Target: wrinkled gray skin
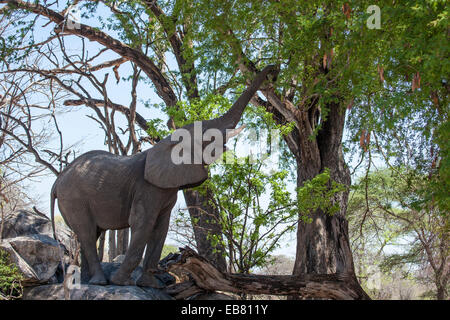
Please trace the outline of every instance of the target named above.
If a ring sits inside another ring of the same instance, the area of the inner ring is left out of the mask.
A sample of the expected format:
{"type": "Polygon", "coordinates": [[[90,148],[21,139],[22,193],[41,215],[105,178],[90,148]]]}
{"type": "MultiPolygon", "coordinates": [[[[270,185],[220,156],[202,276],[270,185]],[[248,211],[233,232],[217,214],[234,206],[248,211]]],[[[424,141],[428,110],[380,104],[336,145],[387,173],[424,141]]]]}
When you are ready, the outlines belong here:
{"type": "MultiPolygon", "coordinates": [[[[51,215],[54,222],[54,202],[57,197],[59,209],[66,223],[76,234],[81,246],[82,274],[88,275],[90,284],[105,285],[107,281],[104,276],[96,250],[96,241],[103,230],[115,230],[131,227],[131,240],[123,262],[117,272],[112,275],[110,282],[117,285],[134,285],[130,277],[131,273],[139,264],[146,246],[147,247],[143,263],[144,272],[136,284],[140,286],[158,287],[158,283],[152,272],[156,270],[168,229],[171,211],[177,199],[177,191],[184,188],[198,186],[208,178],[206,164],[185,164],[175,165],[171,160],[171,150],[177,142],[172,142],[170,135],[147,151],[131,156],[119,156],[103,151],[90,151],[75,159],[56,179],[51,192],[51,215]]],[[[274,73],[274,66],[268,66],[257,75],[249,87],[238,99],[226,114],[219,118],[202,122],[203,132],[210,128],[217,128],[226,136],[226,130],[235,128],[242,115],[244,109],[269,73],[274,73]]],[[[193,132],[193,124],[183,127],[193,132]]],[[[211,142],[203,143],[203,147],[211,142]]]]}

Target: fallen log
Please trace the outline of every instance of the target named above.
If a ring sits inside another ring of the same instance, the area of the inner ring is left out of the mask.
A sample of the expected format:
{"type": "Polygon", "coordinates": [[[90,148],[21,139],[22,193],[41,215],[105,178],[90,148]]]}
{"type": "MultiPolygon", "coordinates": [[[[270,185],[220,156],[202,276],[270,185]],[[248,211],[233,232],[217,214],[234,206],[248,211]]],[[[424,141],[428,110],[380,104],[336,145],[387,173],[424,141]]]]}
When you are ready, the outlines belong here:
{"type": "Polygon", "coordinates": [[[198,255],[195,251],[188,247],[180,248],[180,254],[173,254],[162,261],[160,265],[166,271],[181,270],[189,273],[193,280],[188,283],[184,283],[173,285],[167,288],[166,291],[174,296],[178,299],[186,298],[190,293],[198,293],[203,290],[208,292],[219,291],[229,292],[239,294],[243,293],[252,294],[287,295],[291,295],[298,296],[302,298],[348,300],[355,300],[360,299],[365,300],[370,299],[367,294],[363,291],[353,276],[346,274],[317,274],[291,275],[279,275],[233,274],[221,272],[216,268],[206,259],[198,255]]]}
{"type": "Polygon", "coordinates": [[[174,297],[175,299],[180,300],[186,299],[190,297],[192,297],[198,294],[205,293],[205,290],[204,290],[199,287],[192,281],[187,281],[179,283],[178,283],[171,285],[170,285],[164,289],[164,292],[174,297]]]}

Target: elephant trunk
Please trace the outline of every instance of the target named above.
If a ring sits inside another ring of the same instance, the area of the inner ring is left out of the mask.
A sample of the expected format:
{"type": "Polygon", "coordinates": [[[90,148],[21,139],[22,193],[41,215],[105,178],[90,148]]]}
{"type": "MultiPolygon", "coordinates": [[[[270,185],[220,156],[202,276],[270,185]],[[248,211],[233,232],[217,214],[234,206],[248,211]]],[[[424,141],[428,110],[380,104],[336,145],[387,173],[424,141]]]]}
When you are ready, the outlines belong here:
{"type": "Polygon", "coordinates": [[[260,87],[263,82],[266,78],[269,73],[275,70],[275,65],[267,65],[262,71],[257,74],[255,78],[251,83],[249,87],[245,90],[228,111],[221,117],[216,120],[223,124],[225,129],[230,129],[235,128],[237,124],[240,120],[242,116],[244,110],[247,105],[256,92],[260,87]]]}

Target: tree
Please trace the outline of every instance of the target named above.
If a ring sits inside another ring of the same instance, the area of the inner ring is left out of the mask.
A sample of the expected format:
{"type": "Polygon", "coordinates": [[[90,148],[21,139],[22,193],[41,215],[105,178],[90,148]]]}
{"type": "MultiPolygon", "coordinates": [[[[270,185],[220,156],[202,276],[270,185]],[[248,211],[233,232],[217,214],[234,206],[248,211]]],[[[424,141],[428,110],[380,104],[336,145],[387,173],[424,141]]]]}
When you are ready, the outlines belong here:
{"type": "MultiPolygon", "coordinates": [[[[319,208],[332,215],[338,208],[328,200],[335,194],[346,190],[343,186],[331,181],[329,169],[315,177],[293,192],[288,188],[289,170],[281,169],[286,162],[282,161],[271,162],[269,158],[280,157],[279,148],[282,143],[277,132],[285,132],[290,130],[289,126],[277,126],[270,115],[262,108],[248,108],[243,120],[247,126],[247,133],[241,137],[252,148],[246,152],[248,156],[240,157],[236,146],[239,139],[235,140],[233,149],[228,151],[221,160],[211,166],[209,179],[195,191],[209,201],[202,206],[211,210],[200,212],[203,219],[216,230],[202,229],[207,235],[212,250],[223,247],[223,256],[227,258],[227,268],[230,273],[236,272],[247,274],[270,263],[273,251],[280,246],[280,238],[294,231],[298,221],[298,212],[302,212],[301,219],[306,223],[311,222],[311,214],[319,208]],[[224,236],[217,238],[217,233],[224,236]]],[[[179,240],[190,245],[195,242],[183,211],[179,210],[179,215],[175,221],[171,231],[179,236],[179,240]]],[[[202,117],[209,117],[205,113],[208,108],[202,107],[202,117]]],[[[198,219],[191,223],[194,227],[198,225],[198,219]]]]}
{"type": "Polygon", "coordinates": [[[378,264],[381,270],[391,270],[399,266],[407,266],[420,275],[417,279],[427,283],[433,283],[436,289],[436,298],[445,300],[448,295],[448,282],[450,271],[448,266],[449,256],[449,243],[448,220],[442,211],[423,197],[422,189],[428,182],[428,177],[420,176],[415,172],[401,168],[394,170],[386,169],[370,173],[367,178],[362,178],[356,186],[349,209],[351,216],[351,223],[355,228],[353,235],[356,244],[360,245],[366,252],[370,251],[370,246],[375,247],[378,252],[378,264]],[[398,253],[380,254],[385,246],[398,244],[404,248],[398,253]]]}
{"type": "MultiPolygon", "coordinates": [[[[1,129],[5,137],[12,140],[21,147],[16,154],[16,158],[26,159],[26,154],[31,154],[42,167],[35,169],[40,172],[48,168],[52,174],[58,175],[69,162],[69,156],[75,156],[76,150],[64,147],[62,133],[58,125],[56,113],[64,106],[76,106],[82,104],[76,99],[68,99],[71,95],[81,98],[89,99],[86,81],[90,81],[93,88],[100,92],[107,101],[108,94],[106,87],[106,82],[100,82],[94,74],[85,71],[90,61],[88,57],[80,57],[67,54],[63,39],[56,37],[62,51],[58,52],[55,46],[40,47],[22,62],[23,64],[15,68],[11,65],[7,65],[2,72],[14,90],[5,87],[5,99],[9,98],[7,106],[2,114],[6,126],[1,129]],[[47,118],[53,122],[54,130],[59,135],[59,149],[50,147],[49,142],[52,131],[44,129],[39,133],[35,133],[36,127],[46,127],[42,120],[47,118]],[[47,70],[43,65],[52,65],[54,69],[47,70]],[[77,73],[79,77],[75,81],[70,77],[77,73]],[[77,87],[67,84],[73,81],[77,82],[77,87]],[[13,129],[6,128],[10,124],[14,124],[13,129]],[[63,65],[59,59],[63,59],[67,63],[63,65]],[[17,91],[17,97],[9,97],[17,91]]],[[[114,108],[104,108],[104,114],[100,110],[101,104],[95,100],[89,100],[89,105],[95,112],[97,117],[91,116],[89,117],[100,124],[105,133],[105,143],[111,152],[126,154],[130,148],[136,153],[140,143],[137,139],[133,123],[129,139],[127,144],[122,143],[114,119],[114,108]]],[[[128,234],[125,230],[119,233],[117,253],[115,242],[115,232],[111,232],[110,240],[111,260],[118,254],[124,253],[128,240],[128,234]]],[[[116,107],[128,117],[136,116],[125,107],[120,106],[116,107]]],[[[19,172],[26,173],[26,162],[22,160],[19,172]]],[[[111,65],[107,64],[91,68],[95,71],[111,65]]],[[[103,255],[103,243],[101,240],[100,249],[100,255],[103,255]]],[[[139,73],[135,72],[134,77],[138,77],[139,73]]],[[[116,65],[121,63],[116,61],[116,65]]],[[[11,144],[7,145],[12,148],[11,144]]],[[[26,177],[30,177],[29,173],[26,177]]]]}
{"type": "Polygon", "coordinates": [[[450,199],[449,182],[448,95],[450,90],[446,75],[449,71],[447,62],[441,63],[442,57],[448,56],[449,47],[445,40],[448,21],[448,13],[443,2],[419,1],[398,6],[387,5],[384,11],[389,18],[385,20],[390,32],[383,32],[383,37],[376,42],[380,52],[377,68],[371,71],[380,82],[359,89],[367,94],[361,97],[359,108],[351,106],[347,123],[349,131],[353,133],[349,140],[349,154],[359,159],[353,172],[363,168],[365,173],[358,173],[361,180],[357,183],[361,207],[354,212],[360,217],[353,216],[353,221],[359,221],[357,237],[364,240],[364,231],[368,232],[369,236],[381,236],[381,248],[394,239],[407,236],[408,250],[385,261],[392,261],[384,266],[394,266],[396,261],[417,268],[420,259],[422,266],[433,263],[435,268],[430,267],[441,280],[434,281],[440,298],[445,297],[445,275],[441,279],[448,253],[444,253],[448,236],[447,223],[450,199]],[[428,246],[429,255],[423,251],[428,246]],[[409,257],[413,260],[395,259],[409,257]],[[377,210],[378,214],[372,215],[377,210]]]}
{"type": "MultiPolygon", "coordinates": [[[[9,214],[32,205],[36,202],[27,194],[25,184],[28,180],[45,175],[45,168],[55,174],[59,173],[61,169],[67,162],[70,154],[63,149],[61,139],[59,148],[48,148],[47,144],[50,139],[50,132],[44,128],[39,129],[39,122],[50,122],[58,128],[58,124],[54,115],[50,109],[42,108],[38,105],[33,103],[34,99],[47,95],[45,89],[48,83],[40,81],[32,74],[24,74],[22,75],[2,75],[2,83],[0,88],[0,199],[1,224],[0,229],[0,240],[3,235],[3,225],[9,214]],[[49,113],[43,110],[50,110],[49,113]]],[[[56,93],[54,101],[56,104],[58,99],[56,93]]]]}
{"type": "MultiPolygon", "coordinates": [[[[193,7],[198,27],[199,55],[206,66],[229,74],[238,69],[243,74],[254,74],[260,65],[266,63],[278,63],[280,70],[278,81],[261,90],[265,98],[255,97],[254,102],[272,113],[278,124],[293,123],[293,130],[284,138],[296,162],[298,187],[329,167],[333,181],[350,186],[350,171],[345,163],[342,143],[346,121],[354,144],[359,141],[363,148],[370,139],[371,124],[382,114],[389,114],[385,104],[393,103],[398,111],[381,120],[393,130],[420,110],[428,118],[433,117],[437,109],[444,111],[441,117],[446,118],[444,108],[449,89],[444,76],[449,65],[444,63],[444,70],[440,70],[442,58],[448,54],[445,38],[447,15],[444,2],[438,1],[396,2],[382,1],[377,4],[382,10],[383,25],[380,30],[367,27],[369,1],[350,2],[312,1],[235,1],[231,3],[204,1],[196,1],[193,7]],[[346,116],[346,110],[352,111],[346,116]]],[[[335,194],[334,199],[341,209],[331,217],[318,209],[311,224],[298,223],[297,254],[294,273],[341,272],[355,273],[349,241],[347,222],[345,218],[348,195],[348,191],[335,194]]]]}

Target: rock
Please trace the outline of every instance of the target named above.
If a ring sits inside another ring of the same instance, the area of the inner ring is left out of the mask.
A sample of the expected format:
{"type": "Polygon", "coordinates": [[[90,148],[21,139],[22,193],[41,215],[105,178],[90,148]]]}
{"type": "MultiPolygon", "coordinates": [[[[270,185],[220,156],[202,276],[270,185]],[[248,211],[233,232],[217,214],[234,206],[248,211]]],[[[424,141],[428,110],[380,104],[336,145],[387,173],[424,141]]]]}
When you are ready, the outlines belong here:
{"type": "MultiPolygon", "coordinates": [[[[51,220],[44,215],[38,214],[32,211],[26,210],[19,210],[6,216],[4,223],[3,230],[3,238],[5,239],[38,234],[45,234],[52,238],[53,238],[53,234],[51,220]]],[[[71,245],[71,240],[72,238],[71,231],[67,226],[63,226],[59,224],[55,224],[57,239],[68,249],[71,245]]]]}
{"type": "Polygon", "coordinates": [[[112,262],[122,263],[124,261],[125,255],[121,254],[122,255],[119,255],[114,258],[112,262]]]}
{"type": "Polygon", "coordinates": [[[54,276],[63,254],[63,251],[58,242],[46,235],[42,234],[33,234],[28,236],[21,236],[3,240],[0,244],[0,248],[6,251],[10,254],[10,260],[18,267],[24,278],[22,285],[27,286],[45,283],[54,276]]]}
{"type": "Polygon", "coordinates": [[[156,274],[155,273],[155,277],[166,286],[177,283],[176,282],[176,277],[170,273],[166,272],[162,272],[164,273],[156,274]]]}
{"type": "Polygon", "coordinates": [[[43,216],[37,214],[31,211],[24,210],[20,210],[13,213],[7,215],[4,223],[3,238],[12,238],[16,237],[42,233],[47,234],[52,234],[52,229],[51,224],[49,219],[43,216]]]}
{"type": "MultiPolygon", "coordinates": [[[[173,300],[174,298],[160,290],[148,287],[126,286],[122,286],[110,285],[104,286],[81,284],[79,289],[71,289],[69,297],[70,300],[173,300]]],[[[56,284],[47,284],[25,289],[23,299],[28,300],[65,300],[65,294],[63,284],[60,283],[56,284]]],[[[120,263],[102,263],[102,267],[106,277],[108,281],[111,275],[120,267],[120,263]]],[[[160,280],[162,285],[167,285],[172,283],[176,280],[168,274],[157,275],[158,280],[160,280]]],[[[142,273],[142,268],[138,267],[132,274],[132,278],[136,281],[142,273]]]]}
{"type": "MultiPolygon", "coordinates": [[[[133,286],[120,286],[110,285],[106,286],[88,285],[80,285],[80,289],[73,289],[69,291],[69,300],[173,300],[174,298],[157,289],[149,288],[144,288],[133,286]]],[[[65,300],[64,289],[62,284],[53,284],[51,285],[44,285],[32,288],[29,288],[24,291],[23,300],[65,300]]]]}
{"type": "MultiPolygon", "coordinates": [[[[3,240],[0,244],[0,248],[9,253],[11,262],[15,264],[23,275],[24,299],[47,300],[60,300],[65,298],[65,291],[62,283],[63,279],[63,269],[60,264],[62,258],[66,269],[68,265],[68,257],[63,254],[74,247],[74,237],[69,228],[56,225],[57,238],[63,245],[54,240],[51,221],[44,215],[25,210],[20,210],[7,216],[4,221],[3,240]]],[[[171,296],[158,289],[133,286],[118,286],[112,285],[100,286],[81,284],[79,289],[71,289],[69,299],[75,300],[173,300],[171,296]]],[[[101,263],[108,281],[112,274],[119,268],[124,256],[118,256],[113,263],[101,263]]],[[[175,278],[169,274],[164,272],[156,275],[162,286],[166,286],[175,282],[175,278]]],[[[142,273],[142,265],[132,272],[132,278],[136,281],[142,273]]]]}
{"type": "MultiPolygon", "coordinates": [[[[108,281],[113,273],[118,270],[121,264],[122,263],[114,262],[104,262],[102,263],[101,263],[105,276],[108,281]]],[[[159,274],[155,274],[155,277],[159,280],[161,285],[163,286],[167,286],[171,284],[175,283],[176,279],[171,275],[168,273],[163,273],[159,274]]],[[[134,281],[136,281],[141,275],[143,270],[141,266],[139,266],[132,272],[131,276],[134,281]]]]}

